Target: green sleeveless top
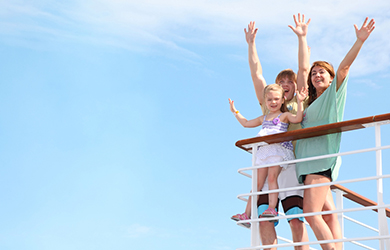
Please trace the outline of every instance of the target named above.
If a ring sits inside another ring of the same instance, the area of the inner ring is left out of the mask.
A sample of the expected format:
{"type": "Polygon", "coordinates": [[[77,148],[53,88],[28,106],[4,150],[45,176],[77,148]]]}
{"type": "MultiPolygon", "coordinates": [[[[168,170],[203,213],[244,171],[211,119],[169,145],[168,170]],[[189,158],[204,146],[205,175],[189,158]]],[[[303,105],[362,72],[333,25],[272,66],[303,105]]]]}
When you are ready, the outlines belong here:
{"type": "MultiPolygon", "coordinates": [[[[331,84],[320,97],[319,97],[305,110],[303,119],[301,123],[303,129],[304,128],[318,126],[342,121],[344,113],[347,89],[347,85],[349,73],[345,78],[338,91],[336,91],[337,85],[336,80],[338,75],[336,75],[331,84]]],[[[341,133],[332,134],[306,139],[298,140],[296,145],[295,152],[297,159],[315,156],[337,153],[339,152],[341,139],[341,133]]],[[[296,164],[296,171],[299,183],[303,183],[303,175],[306,175],[331,169],[332,174],[331,176],[333,182],[337,179],[339,170],[341,163],[341,156],[305,162],[300,162],[296,164]]]]}

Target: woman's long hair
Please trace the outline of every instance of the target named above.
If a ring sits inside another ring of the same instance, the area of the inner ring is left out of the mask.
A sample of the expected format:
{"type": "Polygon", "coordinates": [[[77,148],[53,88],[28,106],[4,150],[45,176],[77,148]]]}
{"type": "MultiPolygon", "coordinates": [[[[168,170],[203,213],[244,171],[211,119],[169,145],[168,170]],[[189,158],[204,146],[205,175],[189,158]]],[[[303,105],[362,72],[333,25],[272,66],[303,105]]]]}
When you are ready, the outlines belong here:
{"type": "Polygon", "coordinates": [[[312,83],[311,79],[312,71],[315,66],[318,66],[324,68],[330,75],[333,79],[335,76],[335,74],[333,66],[329,63],[325,61],[317,61],[313,63],[313,64],[308,75],[307,82],[308,86],[309,98],[309,105],[316,100],[317,96],[317,91],[312,83]]]}

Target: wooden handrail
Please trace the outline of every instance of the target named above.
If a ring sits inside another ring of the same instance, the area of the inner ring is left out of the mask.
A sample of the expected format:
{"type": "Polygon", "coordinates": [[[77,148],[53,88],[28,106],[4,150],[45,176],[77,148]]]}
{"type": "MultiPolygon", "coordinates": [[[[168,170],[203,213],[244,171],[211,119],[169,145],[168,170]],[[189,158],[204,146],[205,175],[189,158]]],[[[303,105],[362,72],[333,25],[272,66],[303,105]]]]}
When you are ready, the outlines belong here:
{"type": "MultiPolygon", "coordinates": [[[[269,144],[275,143],[279,143],[285,141],[304,139],[328,134],[344,132],[363,128],[368,125],[372,123],[381,122],[386,122],[390,123],[390,113],[379,115],[335,123],[302,129],[287,132],[265,136],[257,137],[250,138],[237,141],[235,145],[240,148],[246,151],[250,152],[253,144],[261,142],[265,142],[269,144]]],[[[331,189],[338,189],[344,192],[344,197],[359,204],[363,206],[376,206],[377,203],[346,188],[340,185],[336,184],[337,185],[331,185],[331,189]]],[[[386,207],[386,216],[390,218],[390,209],[386,207]]],[[[377,211],[377,208],[372,210],[377,211]]]]}
{"type": "MultiPolygon", "coordinates": [[[[361,195],[338,184],[334,185],[331,185],[331,189],[338,189],[344,192],[343,196],[348,199],[363,206],[374,206],[378,205],[377,203],[361,195]]],[[[390,218],[390,209],[388,208],[386,208],[386,216],[390,218]]],[[[372,210],[377,212],[377,209],[374,209],[372,210]]]]}
{"type": "Polygon", "coordinates": [[[240,148],[247,151],[251,150],[251,144],[262,142],[265,142],[269,144],[276,143],[293,140],[304,139],[324,135],[328,134],[344,132],[363,128],[368,124],[378,122],[390,121],[390,113],[379,115],[357,119],[345,121],[334,123],[313,127],[301,129],[270,135],[245,139],[237,141],[235,145],[240,148]]]}

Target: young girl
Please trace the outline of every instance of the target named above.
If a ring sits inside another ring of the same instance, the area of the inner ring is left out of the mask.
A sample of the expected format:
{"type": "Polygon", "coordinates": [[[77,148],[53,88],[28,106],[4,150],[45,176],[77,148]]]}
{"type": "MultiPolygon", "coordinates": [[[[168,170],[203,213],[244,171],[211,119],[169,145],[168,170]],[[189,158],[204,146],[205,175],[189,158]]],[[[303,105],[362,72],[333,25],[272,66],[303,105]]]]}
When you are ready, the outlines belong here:
{"type": "MultiPolygon", "coordinates": [[[[254,119],[248,120],[237,111],[232,100],[229,98],[230,109],[242,126],[252,128],[262,125],[262,128],[258,134],[258,136],[262,136],[279,133],[286,132],[288,127],[289,123],[298,123],[302,121],[303,115],[303,101],[307,96],[308,90],[303,88],[300,92],[296,93],[298,104],[297,114],[295,115],[287,111],[285,106],[284,91],[282,87],[277,84],[272,84],[265,87],[264,92],[264,98],[266,107],[269,109],[269,113],[254,119]]],[[[293,151],[293,147],[291,141],[261,146],[259,148],[256,155],[256,165],[261,165],[284,161],[293,160],[295,159],[293,151]]],[[[258,179],[257,188],[259,192],[262,189],[267,178],[269,190],[279,189],[278,188],[277,178],[283,167],[286,169],[287,165],[258,168],[258,179]]],[[[278,198],[278,193],[271,193],[269,196],[269,208],[263,212],[262,217],[274,217],[278,214],[275,210],[278,198]]],[[[232,216],[232,219],[237,221],[249,219],[251,212],[250,206],[251,200],[251,196],[250,196],[246,205],[245,213],[232,216]]],[[[244,226],[249,226],[249,224],[245,224],[244,226]]]]}

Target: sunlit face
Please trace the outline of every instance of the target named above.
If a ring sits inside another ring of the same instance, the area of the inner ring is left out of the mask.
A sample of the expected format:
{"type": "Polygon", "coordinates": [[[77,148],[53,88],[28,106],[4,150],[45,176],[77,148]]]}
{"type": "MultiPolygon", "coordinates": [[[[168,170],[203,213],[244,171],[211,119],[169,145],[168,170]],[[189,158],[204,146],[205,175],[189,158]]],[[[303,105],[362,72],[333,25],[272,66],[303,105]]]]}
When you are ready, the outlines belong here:
{"type": "Polygon", "coordinates": [[[329,73],[325,68],[318,66],[314,66],[311,72],[311,81],[313,85],[317,91],[322,92],[328,88],[333,79],[329,73]]]}
{"type": "Polygon", "coordinates": [[[280,111],[281,107],[284,102],[284,98],[282,95],[281,91],[276,91],[272,90],[268,92],[265,97],[266,105],[270,112],[275,112],[280,111]]]}
{"type": "Polygon", "coordinates": [[[285,77],[278,81],[277,84],[279,85],[284,89],[285,93],[285,97],[287,101],[290,101],[294,96],[296,89],[296,83],[288,78],[289,77],[285,77]]]}

